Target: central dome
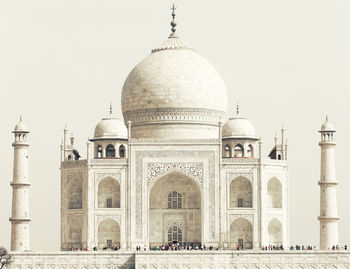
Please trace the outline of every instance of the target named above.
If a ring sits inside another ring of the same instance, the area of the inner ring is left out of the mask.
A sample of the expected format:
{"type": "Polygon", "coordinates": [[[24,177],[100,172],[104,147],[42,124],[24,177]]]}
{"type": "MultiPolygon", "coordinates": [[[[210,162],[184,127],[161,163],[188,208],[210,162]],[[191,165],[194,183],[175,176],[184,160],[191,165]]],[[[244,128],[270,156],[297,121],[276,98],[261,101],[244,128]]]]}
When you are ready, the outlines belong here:
{"type": "Polygon", "coordinates": [[[209,130],[226,116],[227,96],[225,85],[220,75],[212,65],[195,51],[187,47],[181,39],[172,34],[167,41],[157,48],[131,71],[124,84],[122,92],[122,109],[125,122],[132,121],[131,137],[140,138],[182,138],[190,137],[212,138],[212,133],[207,137],[203,130],[204,125],[210,125],[209,130]]]}

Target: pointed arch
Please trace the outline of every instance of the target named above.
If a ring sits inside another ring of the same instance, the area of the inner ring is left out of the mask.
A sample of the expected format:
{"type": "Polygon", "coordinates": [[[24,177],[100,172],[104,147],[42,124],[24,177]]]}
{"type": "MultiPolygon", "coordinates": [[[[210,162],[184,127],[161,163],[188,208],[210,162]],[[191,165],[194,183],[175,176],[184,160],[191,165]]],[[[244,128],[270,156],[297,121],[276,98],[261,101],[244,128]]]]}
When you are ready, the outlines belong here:
{"type": "Polygon", "coordinates": [[[282,225],[280,221],[276,218],[274,218],[270,220],[268,224],[268,232],[269,244],[274,245],[282,245],[283,243],[283,234],[282,225]]]}
{"type": "Polygon", "coordinates": [[[99,182],[98,187],[98,207],[101,208],[120,208],[120,186],[119,182],[115,179],[111,177],[107,177],[105,178],[99,182]]]}
{"type": "Polygon", "coordinates": [[[67,193],[68,195],[68,209],[82,209],[82,182],[80,178],[71,178],[68,183],[67,193]]]}
{"type": "Polygon", "coordinates": [[[226,144],[224,147],[224,157],[229,158],[232,156],[231,149],[230,145],[226,144]]]}
{"type": "Polygon", "coordinates": [[[254,146],[251,144],[249,144],[247,150],[247,157],[254,158],[255,155],[254,150],[254,146]]]}
{"type": "Polygon", "coordinates": [[[267,188],[267,192],[268,194],[267,199],[268,197],[267,204],[268,208],[282,208],[282,185],[279,180],[275,177],[273,177],[268,181],[267,188]]]}
{"type": "Polygon", "coordinates": [[[249,179],[246,178],[242,176],[239,176],[231,181],[230,186],[230,207],[233,208],[238,207],[242,207],[251,208],[252,206],[252,185],[249,179]]]}
{"type": "Polygon", "coordinates": [[[98,248],[100,249],[105,248],[109,248],[120,247],[120,226],[118,222],[110,218],[106,218],[99,223],[98,228],[98,233],[97,237],[98,241],[98,248]]]}
{"type": "Polygon", "coordinates": [[[96,157],[98,158],[102,158],[102,146],[101,145],[97,145],[96,150],[96,157]]]}
{"type": "Polygon", "coordinates": [[[236,248],[238,247],[242,249],[251,249],[253,246],[253,229],[252,225],[250,221],[242,217],[239,217],[231,223],[230,228],[230,237],[231,247],[236,248]]]}
{"type": "Polygon", "coordinates": [[[244,157],[244,149],[242,145],[240,144],[236,144],[233,151],[234,155],[232,156],[237,157],[244,157]]]}
{"type": "Polygon", "coordinates": [[[106,148],[106,157],[111,158],[115,157],[115,149],[113,145],[109,144],[106,148]]]}
{"type": "Polygon", "coordinates": [[[155,180],[149,190],[149,240],[151,246],[167,244],[171,238],[174,241],[180,241],[186,243],[201,243],[201,191],[198,182],[190,177],[182,173],[175,171],[173,171],[155,180]],[[177,228],[176,236],[178,236],[178,232],[180,228],[182,234],[180,239],[175,237],[173,231],[170,236],[169,229],[174,227],[175,225],[177,228]],[[159,227],[156,229],[153,227],[159,227]]]}
{"type": "Polygon", "coordinates": [[[121,158],[125,158],[125,149],[124,145],[120,145],[119,150],[119,157],[121,158]]]}

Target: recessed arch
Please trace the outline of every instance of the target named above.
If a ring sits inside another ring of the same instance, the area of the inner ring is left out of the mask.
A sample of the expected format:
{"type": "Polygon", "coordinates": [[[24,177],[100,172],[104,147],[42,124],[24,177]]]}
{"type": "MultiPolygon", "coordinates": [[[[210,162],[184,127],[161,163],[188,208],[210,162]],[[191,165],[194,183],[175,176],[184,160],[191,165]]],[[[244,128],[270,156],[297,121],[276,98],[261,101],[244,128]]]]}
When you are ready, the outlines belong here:
{"type": "Polygon", "coordinates": [[[99,182],[98,187],[98,207],[101,208],[120,208],[120,186],[119,182],[115,179],[111,177],[106,177],[99,182]]]}
{"type": "Polygon", "coordinates": [[[73,178],[69,179],[67,190],[68,198],[68,209],[82,209],[82,182],[80,178],[73,178]]]}
{"type": "Polygon", "coordinates": [[[108,146],[107,144],[106,151],[106,157],[111,158],[115,157],[115,147],[113,145],[109,144],[108,146]]]}
{"type": "Polygon", "coordinates": [[[281,245],[283,244],[283,240],[282,225],[280,221],[276,218],[274,218],[270,220],[268,226],[268,232],[269,244],[274,245],[281,245]]]}
{"type": "Polygon", "coordinates": [[[242,217],[239,217],[231,223],[230,228],[230,237],[231,247],[236,248],[238,247],[242,249],[251,249],[253,246],[253,229],[252,225],[250,221],[242,217]]]}
{"type": "Polygon", "coordinates": [[[78,248],[79,250],[82,246],[82,221],[81,217],[72,216],[68,216],[67,222],[68,230],[68,248],[70,249],[74,248],[72,249],[78,248]]]}
{"type": "Polygon", "coordinates": [[[244,149],[242,145],[240,144],[236,144],[233,151],[234,153],[234,157],[244,157],[244,149]]]}
{"type": "Polygon", "coordinates": [[[98,243],[98,247],[99,249],[106,248],[111,248],[120,247],[120,226],[118,222],[110,218],[106,218],[99,223],[98,228],[98,233],[97,237],[98,243]]]}
{"type": "Polygon", "coordinates": [[[267,188],[267,204],[268,208],[282,208],[282,185],[279,180],[275,177],[273,177],[268,181],[267,188]]]}
{"type": "Polygon", "coordinates": [[[231,208],[240,207],[251,208],[252,206],[252,185],[249,179],[246,178],[242,176],[239,176],[231,181],[230,186],[230,206],[231,208]]]}
{"type": "MultiPolygon", "coordinates": [[[[180,172],[173,171],[155,180],[150,187],[149,196],[149,239],[150,245],[158,245],[167,244],[169,241],[169,229],[175,226],[182,232],[181,239],[184,243],[201,243],[201,191],[197,181],[180,172]],[[171,203],[175,198],[181,200],[181,207],[179,207],[179,200],[177,200],[177,208],[173,207],[169,208],[169,194],[171,194],[171,203]],[[159,227],[156,229],[153,227],[159,227]]],[[[179,241],[178,237],[177,239],[173,241],[179,241]]]]}

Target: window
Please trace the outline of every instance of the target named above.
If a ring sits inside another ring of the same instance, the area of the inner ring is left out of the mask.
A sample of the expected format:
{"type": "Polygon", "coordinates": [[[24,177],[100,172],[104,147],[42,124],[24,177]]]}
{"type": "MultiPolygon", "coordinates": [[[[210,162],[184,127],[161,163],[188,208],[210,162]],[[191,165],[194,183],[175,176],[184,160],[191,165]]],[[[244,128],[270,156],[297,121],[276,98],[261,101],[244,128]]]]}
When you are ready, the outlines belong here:
{"type": "Polygon", "coordinates": [[[108,145],[106,149],[106,157],[111,157],[109,158],[114,157],[115,157],[115,149],[113,145],[108,145]]]}
{"type": "Polygon", "coordinates": [[[108,208],[112,208],[112,199],[110,198],[109,197],[106,201],[106,205],[107,203],[106,207],[108,208]]]}
{"type": "Polygon", "coordinates": [[[238,239],[238,246],[240,249],[244,249],[244,240],[242,239],[238,239]]]}
{"type": "Polygon", "coordinates": [[[179,227],[175,226],[174,226],[168,229],[168,241],[169,243],[173,243],[182,242],[183,241],[182,236],[182,231],[179,227]]]}
{"type": "Polygon", "coordinates": [[[171,209],[177,209],[182,208],[182,195],[179,193],[175,191],[169,193],[168,198],[168,208],[171,209]]]}
{"type": "Polygon", "coordinates": [[[238,201],[238,207],[244,207],[243,199],[239,198],[238,201]]]}
{"type": "Polygon", "coordinates": [[[119,148],[119,157],[124,158],[125,156],[125,148],[122,144],[119,148]]]}

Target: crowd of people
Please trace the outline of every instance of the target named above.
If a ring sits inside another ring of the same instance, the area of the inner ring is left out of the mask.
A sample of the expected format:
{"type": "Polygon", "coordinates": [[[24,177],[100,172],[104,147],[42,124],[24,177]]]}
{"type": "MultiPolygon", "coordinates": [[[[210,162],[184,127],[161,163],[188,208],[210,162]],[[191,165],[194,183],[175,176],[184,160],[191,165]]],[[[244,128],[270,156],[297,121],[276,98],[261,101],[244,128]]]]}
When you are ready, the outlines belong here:
{"type": "MultiPolygon", "coordinates": [[[[169,251],[174,250],[172,251],[187,250],[223,250],[222,248],[210,246],[208,247],[199,243],[168,243],[170,244],[157,245],[151,246],[149,250],[154,251],[169,251]]],[[[317,250],[316,246],[309,245],[303,246],[305,245],[293,245],[286,249],[283,245],[269,245],[267,246],[263,246],[260,250],[267,251],[272,251],[276,250],[281,251],[287,250],[292,251],[315,251],[317,250]]],[[[347,245],[343,246],[335,245],[328,249],[334,251],[338,250],[342,250],[347,251],[347,245]]],[[[101,249],[104,251],[110,250],[108,251],[117,251],[121,248],[117,247],[110,248],[104,247],[101,249]]],[[[143,247],[139,246],[136,247],[136,251],[144,251],[148,250],[145,244],[143,247]]],[[[71,248],[70,251],[88,251],[88,248],[71,248]]],[[[234,250],[250,250],[240,246],[237,246],[234,250]]],[[[98,251],[98,247],[93,247],[92,251],[98,251]]]]}

